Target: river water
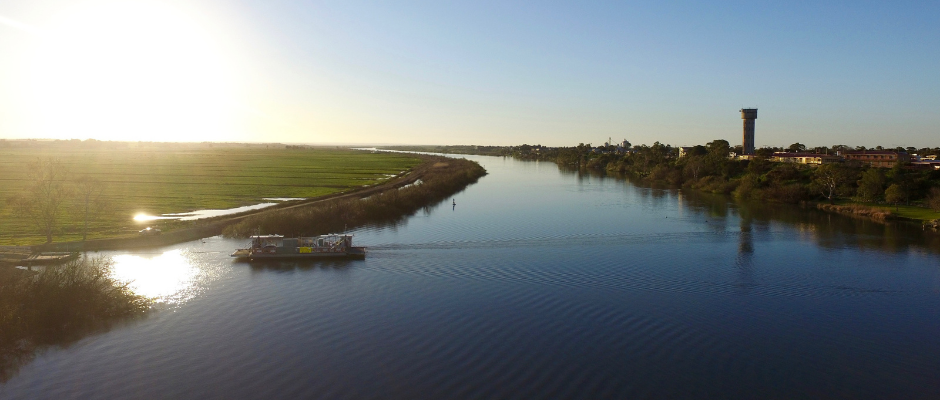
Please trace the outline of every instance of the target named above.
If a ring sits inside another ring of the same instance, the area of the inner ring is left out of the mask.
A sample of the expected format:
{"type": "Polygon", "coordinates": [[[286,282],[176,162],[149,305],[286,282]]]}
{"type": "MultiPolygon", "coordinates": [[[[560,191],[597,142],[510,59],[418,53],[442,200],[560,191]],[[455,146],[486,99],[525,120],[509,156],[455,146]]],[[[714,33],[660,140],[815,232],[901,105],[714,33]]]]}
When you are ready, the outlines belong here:
{"type": "Polygon", "coordinates": [[[783,206],[735,205],[722,198],[634,186],[622,179],[560,171],[554,164],[472,156],[491,173],[447,202],[427,209],[397,225],[356,229],[356,243],[370,247],[366,261],[235,263],[227,254],[246,242],[216,237],[155,250],[113,252],[118,276],[132,280],[136,291],[161,299],[157,311],[144,318],[40,354],[0,388],[0,398],[373,398],[380,399],[451,398],[940,398],[940,241],[916,227],[892,226],[783,206]]]}

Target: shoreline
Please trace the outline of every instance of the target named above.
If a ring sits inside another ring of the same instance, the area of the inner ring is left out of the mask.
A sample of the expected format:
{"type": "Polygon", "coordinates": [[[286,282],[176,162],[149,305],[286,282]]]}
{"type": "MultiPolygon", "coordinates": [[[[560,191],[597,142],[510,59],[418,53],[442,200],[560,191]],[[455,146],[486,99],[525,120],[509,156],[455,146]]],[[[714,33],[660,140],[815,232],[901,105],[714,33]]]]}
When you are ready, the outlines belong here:
{"type": "Polygon", "coordinates": [[[290,204],[278,205],[257,210],[253,210],[237,214],[210,218],[195,221],[196,226],[163,232],[158,235],[105,238],[82,241],[61,242],[28,246],[34,252],[71,252],[133,249],[159,247],[191,241],[222,234],[225,228],[251,217],[256,217],[296,208],[306,207],[329,201],[368,197],[394,190],[413,184],[427,175],[434,165],[450,158],[434,155],[416,155],[425,160],[405,173],[388,181],[375,185],[361,188],[351,191],[327,195],[290,204]]]}
{"type": "MultiPolygon", "coordinates": [[[[413,151],[420,150],[431,153],[447,150],[459,150],[461,154],[470,154],[486,156],[507,156],[520,161],[552,161],[560,168],[595,171],[607,174],[613,172],[628,176],[630,180],[647,187],[665,187],[688,190],[704,193],[733,195],[737,198],[737,193],[733,193],[741,183],[741,178],[734,180],[716,180],[712,182],[701,182],[707,178],[687,180],[680,184],[651,176],[631,173],[611,166],[614,162],[602,157],[590,159],[587,163],[579,161],[576,165],[562,163],[558,157],[550,157],[546,154],[533,153],[537,156],[547,156],[543,158],[522,157],[512,153],[500,153],[496,150],[510,149],[513,147],[485,146],[385,146],[384,149],[395,149],[408,148],[413,151]]],[[[921,224],[925,228],[940,232],[940,213],[928,207],[907,205],[899,211],[891,211],[892,206],[873,205],[844,199],[832,205],[825,201],[818,200],[818,196],[811,196],[802,182],[791,186],[801,185],[804,193],[797,193],[802,198],[786,199],[771,199],[766,201],[794,204],[817,209],[829,213],[839,214],[859,218],[863,218],[882,223],[889,221],[896,221],[921,224]]]]}
{"type": "Polygon", "coordinates": [[[936,232],[940,229],[940,219],[929,219],[913,218],[897,215],[889,209],[857,203],[833,204],[822,202],[812,202],[815,208],[822,211],[857,218],[862,218],[885,224],[894,221],[911,223],[913,224],[920,223],[925,230],[929,229],[936,232]]]}
{"type": "Polygon", "coordinates": [[[422,165],[421,173],[395,186],[398,190],[381,191],[358,199],[336,199],[298,209],[294,212],[283,212],[284,209],[250,216],[225,228],[223,235],[227,237],[244,238],[261,233],[266,234],[275,233],[294,236],[308,236],[333,232],[363,226],[393,224],[412,215],[419,210],[441,202],[457,193],[461,192],[487,174],[486,170],[478,163],[464,158],[454,158],[428,155],[429,163],[422,165]]]}

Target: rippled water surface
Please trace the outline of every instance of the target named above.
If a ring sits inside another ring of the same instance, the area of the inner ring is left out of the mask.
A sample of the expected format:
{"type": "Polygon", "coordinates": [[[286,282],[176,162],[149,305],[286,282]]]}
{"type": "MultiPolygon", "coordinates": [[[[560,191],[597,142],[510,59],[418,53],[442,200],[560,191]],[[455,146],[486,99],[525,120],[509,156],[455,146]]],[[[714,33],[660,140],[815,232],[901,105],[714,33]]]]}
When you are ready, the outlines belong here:
{"type": "Polygon", "coordinates": [[[113,253],[120,277],[133,280],[136,291],[160,298],[159,310],[146,318],[43,353],[0,388],[0,398],[766,398],[940,398],[940,241],[915,227],[890,226],[782,206],[734,205],[721,198],[633,186],[621,179],[564,172],[553,165],[475,156],[491,174],[444,204],[432,207],[394,226],[358,229],[355,241],[370,248],[367,260],[253,264],[233,262],[227,255],[245,241],[213,238],[155,250],[113,253]]]}

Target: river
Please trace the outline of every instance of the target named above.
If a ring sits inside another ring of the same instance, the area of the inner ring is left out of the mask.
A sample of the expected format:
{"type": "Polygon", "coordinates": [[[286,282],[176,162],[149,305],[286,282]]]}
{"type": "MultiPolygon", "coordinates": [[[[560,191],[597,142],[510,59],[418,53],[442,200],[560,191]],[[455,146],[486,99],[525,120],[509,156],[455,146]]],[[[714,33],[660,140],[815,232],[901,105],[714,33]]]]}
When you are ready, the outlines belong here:
{"type": "Polygon", "coordinates": [[[370,247],[363,261],[239,263],[227,256],[247,241],[215,237],[160,249],[101,253],[115,258],[115,273],[132,282],[136,291],[160,298],[156,313],[40,354],[0,388],[0,399],[71,398],[346,398],[355,399],[502,398],[940,398],[940,241],[917,227],[877,223],[779,205],[737,205],[718,197],[639,187],[621,179],[559,170],[554,164],[474,156],[490,174],[445,203],[430,207],[394,226],[355,229],[355,243],[370,247]]]}

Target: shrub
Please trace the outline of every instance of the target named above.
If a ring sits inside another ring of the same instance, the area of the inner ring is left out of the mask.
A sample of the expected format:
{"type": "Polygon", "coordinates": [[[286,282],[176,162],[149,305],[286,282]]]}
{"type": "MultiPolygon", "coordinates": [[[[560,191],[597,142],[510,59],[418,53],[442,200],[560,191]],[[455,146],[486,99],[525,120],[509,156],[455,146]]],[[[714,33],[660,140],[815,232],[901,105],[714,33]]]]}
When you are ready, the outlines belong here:
{"type": "Polygon", "coordinates": [[[884,221],[893,217],[892,211],[878,208],[855,204],[851,205],[835,205],[822,203],[818,203],[816,207],[821,210],[843,214],[851,216],[869,218],[880,221],[884,221]]]}
{"type": "Polygon", "coordinates": [[[111,273],[112,263],[111,259],[96,258],[73,260],[63,265],[46,267],[41,272],[25,271],[12,268],[0,268],[0,346],[0,382],[7,380],[18,367],[30,359],[39,346],[66,344],[96,330],[104,329],[119,320],[144,313],[150,308],[151,300],[132,292],[125,283],[115,280],[111,273]]]}
{"type": "Polygon", "coordinates": [[[711,175],[703,178],[696,182],[694,182],[689,186],[698,190],[714,193],[728,194],[734,191],[738,185],[738,180],[731,181],[719,176],[711,175]]]}
{"type": "Polygon", "coordinates": [[[934,187],[930,189],[927,199],[927,204],[932,210],[940,212],[940,188],[934,187]]]}
{"type": "Polygon", "coordinates": [[[769,182],[773,184],[782,184],[800,180],[802,176],[802,172],[800,168],[793,164],[789,163],[780,163],[767,173],[766,177],[769,182]]]}
{"type": "Polygon", "coordinates": [[[744,200],[751,199],[756,194],[760,193],[758,176],[754,174],[750,173],[740,179],[738,187],[734,190],[734,196],[739,199],[744,200]]]}
{"type": "Polygon", "coordinates": [[[763,191],[762,195],[765,200],[776,201],[786,203],[798,203],[809,199],[810,195],[809,190],[803,185],[796,183],[790,184],[779,184],[773,185],[763,191]]]}

